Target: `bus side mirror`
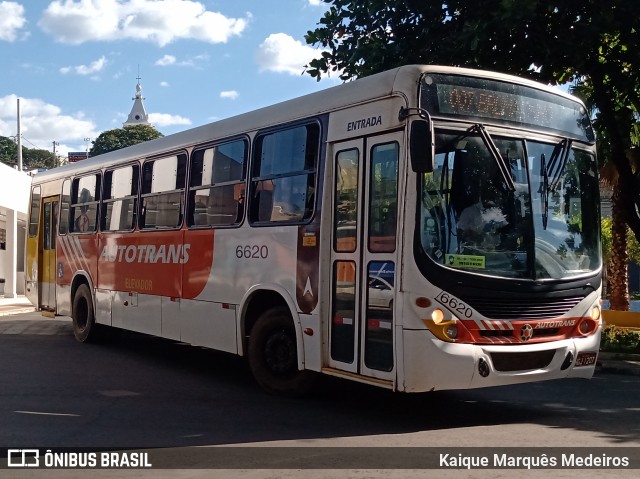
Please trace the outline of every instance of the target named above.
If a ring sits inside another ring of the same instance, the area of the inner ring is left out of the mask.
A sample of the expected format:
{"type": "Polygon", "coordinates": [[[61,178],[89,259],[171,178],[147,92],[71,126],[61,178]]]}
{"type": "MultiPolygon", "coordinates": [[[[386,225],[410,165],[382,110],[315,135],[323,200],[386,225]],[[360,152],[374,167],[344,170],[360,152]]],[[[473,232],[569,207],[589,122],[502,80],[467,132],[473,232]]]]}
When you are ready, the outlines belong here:
{"type": "Polygon", "coordinates": [[[419,173],[427,173],[434,171],[435,145],[434,131],[430,121],[422,119],[418,119],[411,122],[409,146],[411,165],[414,172],[419,173]]]}

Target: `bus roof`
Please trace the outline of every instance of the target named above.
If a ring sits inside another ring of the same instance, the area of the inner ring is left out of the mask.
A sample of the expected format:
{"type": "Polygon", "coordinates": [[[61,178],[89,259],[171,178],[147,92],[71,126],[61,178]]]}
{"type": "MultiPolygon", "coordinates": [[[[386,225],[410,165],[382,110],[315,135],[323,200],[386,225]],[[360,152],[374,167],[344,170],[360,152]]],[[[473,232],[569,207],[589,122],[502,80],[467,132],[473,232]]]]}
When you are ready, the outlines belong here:
{"type": "Polygon", "coordinates": [[[406,65],[269,106],[163,137],[93,157],[76,163],[72,163],[36,174],[33,179],[34,185],[62,177],[81,174],[90,171],[160,154],[164,152],[177,151],[195,145],[240,134],[329,112],[349,106],[389,96],[397,92],[410,92],[417,91],[419,78],[422,73],[429,72],[447,74],[469,75],[505,81],[511,81],[547,91],[579,101],[574,97],[558,90],[530,80],[493,72],[445,66],[427,65],[406,65]]]}

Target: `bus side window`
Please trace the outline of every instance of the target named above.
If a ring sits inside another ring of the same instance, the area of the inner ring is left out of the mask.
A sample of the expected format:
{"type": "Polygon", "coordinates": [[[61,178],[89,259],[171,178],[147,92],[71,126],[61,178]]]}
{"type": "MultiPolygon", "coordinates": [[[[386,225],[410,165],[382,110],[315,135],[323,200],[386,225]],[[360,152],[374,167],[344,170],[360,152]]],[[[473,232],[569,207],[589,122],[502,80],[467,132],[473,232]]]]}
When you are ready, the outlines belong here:
{"type": "Polygon", "coordinates": [[[72,183],[71,194],[70,217],[69,227],[72,232],[81,233],[95,232],[97,228],[98,209],[100,192],[100,174],[94,174],[74,179],[72,183]]]}
{"type": "Polygon", "coordinates": [[[265,222],[272,220],[273,206],[274,202],[273,197],[273,193],[275,186],[272,180],[265,180],[260,182],[256,185],[254,195],[252,199],[252,203],[253,207],[252,212],[252,217],[259,221],[265,222]]]}
{"type": "Polygon", "coordinates": [[[257,138],[256,143],[253,172],[251,180],[250,213],[250,221],[257,223],[276,222],[281,223],[286,222],[291,223],[307,221],[313,215],[315,203],[316,170],[319,156],[319,148],[320,128],[318,124],[312,123],[307,125],[294,127],[272,133],[263,134],[257,138]]]}
{"type": "Polygon", "coordinates": [[[62,193],[60,203],[59,230],[59,234],[65,234],[69,231],[70,217],[71,189],[71,181],[67,178],[63,183],[62,189],[62,193]]]}
{"type": "Polygon", "coordinates": [[[105,176],[103,196],[103,206],[101,212],[101,231],[132,231],[135,227],[137,205],[139,166],[136,164],[127,166],[106,172],[105,176]]]}
{"type": "Polygon", "coordinates": [[[192,157],[189,195],[188,226],[230,226],[239,224],[242,220],[244,215],[244,207],[246,172],[247,145],[246,140],[242,139],[195,151],[192,157]]]}
{"type": "Polygon", "coordinates": [[[182,221],[183,194],[186,178],[186,154],[180,154],[144,162],[143,168],[141,198],[141,212],[139,220],[140,228],[145,229],[168,228],[178,228],[182,221]]]}
{"type": "Polygon", "coordinates": [[[40,186],[34,186],[32,190],[31,196],[31,200],[29,218],[29,226],[28,235],[31,237],[35,237],[38,233],[38,227],[39,223],[40,211],[41,189],[40,186]]]}

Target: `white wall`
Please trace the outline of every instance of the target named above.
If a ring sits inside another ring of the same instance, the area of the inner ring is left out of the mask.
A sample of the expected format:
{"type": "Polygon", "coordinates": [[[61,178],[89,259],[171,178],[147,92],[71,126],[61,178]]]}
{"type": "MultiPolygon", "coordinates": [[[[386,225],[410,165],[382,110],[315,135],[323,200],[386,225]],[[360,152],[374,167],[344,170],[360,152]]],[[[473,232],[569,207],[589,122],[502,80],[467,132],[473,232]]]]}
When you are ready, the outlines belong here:
{"type": "Polygon", "coordinates": [[[0,278],[5,280],[2,290],[6,296],[10,297],[16,294],[24,294],[24,260],[25,250],[24,245],[26,224],[30,191],[31,177],[25,173],[16,170],[0,163],[0,228],[5,229],[7,233],[7,251],[0,250],[0,278]]]}
{"type": "Polygon", "coordinates": [[[24,172],[20,172],[0,162],[0,207],[16,210],[19,213],[26,215],[28,211],[28,206],[30,191],[31,177],[24,172]]]}

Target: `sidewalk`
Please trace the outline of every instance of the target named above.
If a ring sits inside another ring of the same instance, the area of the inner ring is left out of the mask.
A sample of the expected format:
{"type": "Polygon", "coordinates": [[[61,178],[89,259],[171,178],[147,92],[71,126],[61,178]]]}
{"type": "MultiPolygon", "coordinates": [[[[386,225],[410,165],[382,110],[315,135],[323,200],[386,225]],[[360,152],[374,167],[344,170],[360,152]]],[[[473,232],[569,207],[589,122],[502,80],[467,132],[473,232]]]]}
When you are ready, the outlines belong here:
{"type": "Polygon", "coordinates": [[[0,316],[12,315],[17,314],[29,312],[34,312],[35,310],[34,306],[31,303],[25,296],[17,296],[14,298],[7,298],[2,295],[0,297],[0,316]]]}
{"type": "MultiPolygon", "coordinates": [[[[599,352],[596,371],[610,373],[640,376],[640,354],[627,354],[619,353],[599,352]]],[[[39,320],[48,321],[45,317],[35,310],[34,306],[23,296],[18,296],[15,298],[6,298],[0,295],[0,320],[12,320],[23,319],[27,321],[39,320]]]]}

